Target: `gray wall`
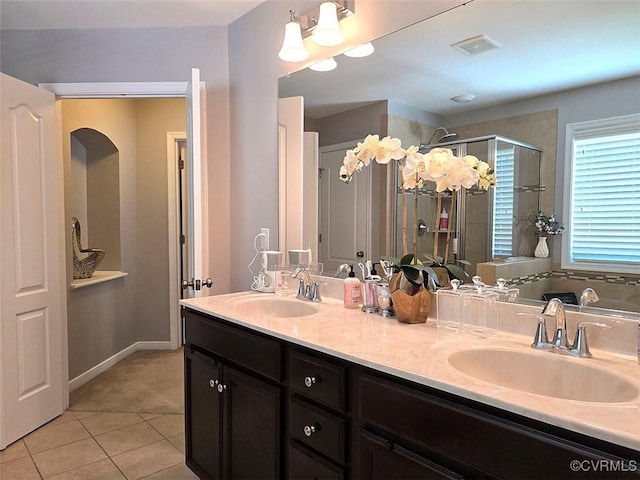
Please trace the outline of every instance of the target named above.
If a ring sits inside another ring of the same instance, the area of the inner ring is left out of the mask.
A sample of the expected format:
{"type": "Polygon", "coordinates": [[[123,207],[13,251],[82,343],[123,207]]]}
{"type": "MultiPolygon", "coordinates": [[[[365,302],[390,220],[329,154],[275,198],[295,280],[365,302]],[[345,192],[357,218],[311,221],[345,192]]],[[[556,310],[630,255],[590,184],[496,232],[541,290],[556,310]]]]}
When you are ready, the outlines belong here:
{"type": "Polygon", "coordinates": [[[176,132],[185,131],[186,106],[183,99],[136,99],[136,197],[137,267],[139,280],[135,286],[136,290],[134,318],[137,338],[146,341],[168,341],[170,337],[169,306],[169,264],[167,254],[170,248],[168,234],[168,181],[166,132],[171,131],[176,132]]]}
{"type": "Polygon", "coordinates": [[[315,121],[315,129],[319,134],[319,146],[327,146],[355,140],[364,139],[369,133],[376,132],[382,136],[386,136],[387,128],[388,101],[377,102],[377,103],[321,118],[315,121]]]}

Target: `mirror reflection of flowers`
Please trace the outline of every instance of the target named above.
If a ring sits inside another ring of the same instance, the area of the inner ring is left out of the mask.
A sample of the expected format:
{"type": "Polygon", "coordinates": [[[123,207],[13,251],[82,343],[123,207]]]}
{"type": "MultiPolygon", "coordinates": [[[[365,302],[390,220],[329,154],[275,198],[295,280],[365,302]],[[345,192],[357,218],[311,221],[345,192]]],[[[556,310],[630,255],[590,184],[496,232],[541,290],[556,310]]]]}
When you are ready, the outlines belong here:
{"type": "MultiPolygon", "coordinates": [[[[402,148],[399,138],[384,137],[380,139],[378,135],[368,135],[363,142],[359,142],[354,149],[347,150],[339,174],[344,183],[349,183],[355,173],[360,171],[374,160],[380,164],[387,164],[394,160],[398,162],[398,167],[403,180],[402,199],[402,242],[404,256],[408,253],[406,234],[406,200],[405,191],[423,188],[426,181],[435,182],[438,195],[438,212],[440,208],[441,192],[456,192],[462,187],[469,189],[475,187],[486,190],[496,183],[494,171],[487,163],[471,155],[456,157],[450,149],[442,148],[435,148],[425,154],[420,154],[418,146],[411,146],[406,149],[402,148]]],[[[414,222],[413,263],[417,262],[417,217],[414,222]]],[[[444,263],[447,263],[451,228],[453,222],[449,222],[445,250],[444,263]]],[[[417,205],[418,195],[414,195],[415,208],[413,213],[417,216],[417,205]]],[[[456,195],[452,195],[451,211],[454,211],[456,195]]],[[[434,258],[437,258],[437,235],[434,247],[434,258]]]]}
{"type": "Polygon", "coordinates": [[[476,185],[483,190],[495,185],[495,174],[488,164],[471,155],[460,157],[454,156],[452,150],[444,148],[435,148],[424,155],[418,152],[418,147],[411,146],[405,150],[401,147],[401,142],[398,138],[385,137],[381,140],[378,135],[368,135],[363,142],[357,144],[356,148],[347,151],[340,172],[340,178],[348,184],[356,172],[369,165],[373,159],[380,164],[387,164],[392,160],[398,160],[402,172],[404,189],[421,188],[426,180],[436,182],[436,189],[438,193],[446,191],[456,191],[463,187],[469,189],[476,185]]]}
{"type": "Polygon", "coordinates": [[[557,221],[555,214],[552,214],[548,216],[541,211],[536,214],[535,224],[536,232],[538,237],[546,235],[556,235],[561,234],[564,227],[561,223],[557,221]]]}

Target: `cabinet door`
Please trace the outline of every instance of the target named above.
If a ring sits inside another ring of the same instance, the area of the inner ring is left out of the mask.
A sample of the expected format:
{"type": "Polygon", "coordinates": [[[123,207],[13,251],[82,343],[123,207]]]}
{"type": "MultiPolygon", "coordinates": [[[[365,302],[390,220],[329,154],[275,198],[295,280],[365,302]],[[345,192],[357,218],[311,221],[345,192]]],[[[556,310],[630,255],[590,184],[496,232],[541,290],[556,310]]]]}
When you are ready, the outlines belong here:
{"type": "Polygon", "coordinates": [[[227,402],[225,423],[228,434],[226,443],[228,466],[225,472],[225,478],[238,479],[280,479],[281,442],[280,435],[280,389],[225,366],[224,375],[226,389],[223,394],[227,402]]]}
{"type": "Polygon", "coordinates": [[[394,478],[409,480],[450,479],[458,479],[462,477],[410,451],[392,444],[384,439],[365,431],[360,431],[358,451],[359,473],[358,478],[364,480],[383,480],[394,478]]]}
{"type": "Polygon", "coordinates": [[[186,462],[189,467],[201,477],[208,478],[216,480],[222,478],[222,402],[223,396],[218,390],[221,378],[222,367],[213,360],[185,346],[185,378],[186,462]]]}

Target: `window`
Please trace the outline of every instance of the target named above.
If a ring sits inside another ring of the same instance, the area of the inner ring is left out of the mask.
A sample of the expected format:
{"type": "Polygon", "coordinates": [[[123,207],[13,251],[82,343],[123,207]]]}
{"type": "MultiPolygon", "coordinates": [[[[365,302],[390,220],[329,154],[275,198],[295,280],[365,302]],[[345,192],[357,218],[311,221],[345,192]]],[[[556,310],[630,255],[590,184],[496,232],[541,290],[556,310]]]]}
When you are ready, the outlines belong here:
{"type": "Polygon", "coordinates": [[[622,117],[567,125],[567,144],[564,213],[566,230],[563,239],[563,268],[626,273],[640,273],[640,114],[622,117]]]}
{"type": "Polygon", "coordinates": [[[513,246],[514,196],[515,153],[515,147],[511,145],[507,145],[502,148],[497,149],[495,165],[496,185],[494,188],[494,206],[493,225],[492,258],[509,256],[513,255],[513,246]]]}

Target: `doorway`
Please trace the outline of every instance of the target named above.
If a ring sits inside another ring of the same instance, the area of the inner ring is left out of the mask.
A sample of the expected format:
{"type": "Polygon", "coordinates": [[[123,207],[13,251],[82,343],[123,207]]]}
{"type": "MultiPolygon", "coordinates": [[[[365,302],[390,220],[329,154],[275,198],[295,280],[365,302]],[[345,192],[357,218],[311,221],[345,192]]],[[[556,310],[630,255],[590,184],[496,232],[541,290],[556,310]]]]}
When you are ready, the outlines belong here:
{"type": "MultiPolygon", "coordinates": [[[[118,146],[120,161],[120,179],[119,186],[122,268],[129,276],[106,283],[68,292],[69,323],[68,327],[70,390],[75,389],[133,352],[142,349],[175,349],[181,345],[179,321],[180,277],[181,269],[179,247],[181,216],[179,194],[178,158],[169,155],[167,135],[179,142],[186,143],[186,110],[184,98],[136,99],[61,99],[63,143],[68,143],[67,133],[80,124],[100,130],[118,146]]],[[[66,217],[74,216],[73,206],[67,197],[65,203],[66,217]]],[[[90,224],[87,241],[95,248],[102,247],[92,240],[90,224]]],[[[70,157],[64,148],[65,171],[70,157]]],[[[171,150],[180,150],[176,144],[171,150]]]]}

